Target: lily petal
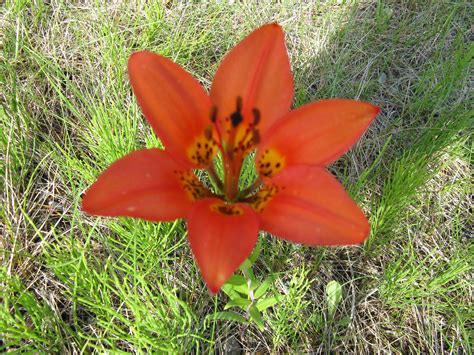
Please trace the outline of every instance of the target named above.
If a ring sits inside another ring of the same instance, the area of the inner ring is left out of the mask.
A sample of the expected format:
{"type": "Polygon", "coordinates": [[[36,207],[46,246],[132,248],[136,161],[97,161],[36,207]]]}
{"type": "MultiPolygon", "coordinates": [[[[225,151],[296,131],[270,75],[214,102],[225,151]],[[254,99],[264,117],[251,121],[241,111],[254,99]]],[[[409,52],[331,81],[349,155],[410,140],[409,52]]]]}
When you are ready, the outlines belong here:
{"type": "Polygon", "coordinates": [[[276,236],[298,243],[313,245],[345,245],[362,243],[368,235],[370,228],[367,219],[361,210],[349,196],[334,176],[327,172],[324,168],[307,166],[296,166],[284,170],[276,176],[268,181],[268,186],[258,193],[263,197],[265,190],[270,191],[274,195],[262,200],[260,204],[254,205],[259,212],[260,227],[276,236]]]}
{"type": "Polygon", "coordinates": [[[128,63],[128,71],[133,90],[145,116],[157,135],[162,141],[166,149],[172,156],[186,164],[194,166],[202,166],[207,165],[194,162],[188,149],[202,139],[205,129],[211,124],[210,117],[210,101],[209,97],[197,80],[178,65],[163,56],[146,51],[132,53],[128,63]]]}
{"type": "Polygon", "coordinates": [[[215,75],[210,92],[212,103],[217,106],[218,116],[222,118],[228,117],[236,110],[236,97],[242,97],[242,112],[244,119],[249,122],[254,119],[252,109],[257,108],[260,112],[261,121],[258,126],[261,135],[279,118],[289,111],[293,96],[293,81],[282,29],[278,24],[272,23],[263,26],[253,32],[245,38],[226,55],[220,65],[215,75]]]}
{"type": "Polygon", "coordinates": [[[82,210],[93,215],[110,216],[126,216],[139,218],[152,221],[170,221],[185,216],[193,204],[193,195],[187,192],[180,180],[183,174],[192,174],[177,163],[164,151],[157,149],[143,149],[131,153],[116,161],[100,175],[96,182],[86,191],[82,201],[82,210]]]}
{"type": "Polygon", "coordinates": [[[256,244],[258,233],[258,220],[254,211],[245,204],[225,204],[222,200],[215,198],[207,198],[196,202],[189,214],[188,221],[189,242],[198,265],[205,281],[211,293],[216,293],[225,282],[248,256],[256,244]]]}
{"type": "MultiPolygon", "coordinates": [[[[285,166],[303,164],[325,166],[331,163],[347,151],[362,135],[380,111],[378,107],[366,102],[343,99],[331,99],[318,101],[304,106],[291,112],[274,125],[259,145],[256,160],[257,166],[261,165],[266,166],[269,162],[270,168],[279,162],[279,171],[285,166]]],[[[262,169],[263,176],[273,176],[278,169],[273,169],[269,175],[264,173],[269,169],[262,169]]]]}

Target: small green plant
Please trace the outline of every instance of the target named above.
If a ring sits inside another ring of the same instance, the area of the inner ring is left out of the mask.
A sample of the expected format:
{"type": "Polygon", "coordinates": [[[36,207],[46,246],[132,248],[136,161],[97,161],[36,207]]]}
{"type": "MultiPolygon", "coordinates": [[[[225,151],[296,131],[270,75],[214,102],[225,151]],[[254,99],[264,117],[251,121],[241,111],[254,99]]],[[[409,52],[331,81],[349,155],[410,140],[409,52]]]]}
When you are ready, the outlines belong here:
{"type": "Polygon", "coordinates": [[[337,281],[333,280],[326,285],[326,300],[328,312],[329,317],[332,318],[333,317],[338,305],[342,300],[342,287],[337,281]]]}
{"type": "Polygon", "coordinates": [[[221,289],[231,299],[224,305],[224,311],[217,312],[208,317],[214,320],[230,320],[245,324],[255,324],[262,332],[265,328],[263,318],[263,313],[268,309],[274,306],[286,296],[277,292],[271,287],[276,279],[275,275],[271,275],[262,281],[257,279],[252,269],[253,264],[260,254],[262,244],[258,243],[251,255],[240,267],[241,274],[234,274],[221,289]],[[228,309],[241,309],[246,313],[247,318],[235,311],[228,311],[228,309]]]}

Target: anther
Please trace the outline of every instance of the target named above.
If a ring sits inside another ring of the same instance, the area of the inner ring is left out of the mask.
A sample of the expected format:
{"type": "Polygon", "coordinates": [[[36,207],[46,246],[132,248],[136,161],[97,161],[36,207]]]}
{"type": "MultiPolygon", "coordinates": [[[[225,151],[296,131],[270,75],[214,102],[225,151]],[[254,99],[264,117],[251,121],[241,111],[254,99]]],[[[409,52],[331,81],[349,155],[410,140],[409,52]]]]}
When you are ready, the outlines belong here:
{"type": "Polygon", "coordinates": [[[253,122],[255,126],[260,122],[261,116],[259,109],[255,108],[253,108],[252,111],[254,118],[254,122],[253,122]]]}
{"type": "Polygon", "coordinates": [[[232,126],[235,127],[236,127],[242,122],[243,118],[240,112],[238,111],[235,112],[231,114],[231,118],[232,126]]]}
{"type": "Polygon", "coordinates": [[[242,122],[243,118],[242,113],[241,115],[242,105],[242,98],[239,96],[238,95],[236,102],[236,111],[231,114],[230,116],[231,122],[233,127],[236,127],[242,122]]]}
{"type": "Polygon", "coordinates": [[[242,97],[238,96],[236,100],[236,108],[239,113],[242,109],[242,97]]]}
{"type": "Polygon", "coordinates": [[[217,110],[218,112],[217,106],[212,106],[210,114],[210,118],[213,123],[215,123],[217,119],[217,110]]]}
{"type": "Polygon", "coordinates": [[[260,142],[260,135],[258,130],[254,129],[252,133],[253,133],[252,138],[252,142],[255,146],[256,145],[260,142]]]}

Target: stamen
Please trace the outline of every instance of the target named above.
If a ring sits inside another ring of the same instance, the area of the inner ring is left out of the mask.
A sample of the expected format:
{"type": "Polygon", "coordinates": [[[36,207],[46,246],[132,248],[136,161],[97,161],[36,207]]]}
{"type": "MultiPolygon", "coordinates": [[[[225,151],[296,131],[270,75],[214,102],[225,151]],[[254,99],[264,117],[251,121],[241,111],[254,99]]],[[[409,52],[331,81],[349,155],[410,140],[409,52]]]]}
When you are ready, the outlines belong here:
{"type": "Polygon", "coordinates": [[[255,108],[253,108],[252,111],[254,118],[254,122],[253,122],[256,127],[260,121],[261,118],[261,114],[259,109],[255,108]]]}
{"type": "Polygon", "coordinates": [[[253,134],[252,138],[252,142],[255,146],[256,145],[260,142],[260,137],[259,130],[255,129],[254,128],[252,132],[253,134]]]}
{"type": "Polygon", "coordinates": [[[232,113],[230,117],[231,121],[233,127],[237,127],[243,120],[243,117],[241,113],[242,107],[242,98],[239,96],[238,95],[236,102],[236,111],[232,113]]]}
{"type": "Polygon", "coordinates": [[[235,141],[237,133],[237,126],[243,121],[243,117],[241,112],[242,108],[242,97],[238,96],[236,100],[236,112],[231,113],[230,117],[231,125],[227,130],[228,137],[227,138],[227,142],[226,152],[228,157],[230,161],[234,161],[234,153],[235,141]]]}
{"type": "MultiPolygon", "coordinates": [[[[242,159],[246,152],[247,152],[260,142],[260,136],[259,131],[256,127],[260,121],[261,116],[259,108],[253,108],[252,111],[254,118],[253,122],[249,122],[245,130],[239,132],[235,129],[236,125],[234,124],[240,123],[243,118],[239,111],[234,112],[231,116],[234,128],[230,134],[229,139],[230,144],[232,151],[231,153],[233,158],[236,153],[238,155],[237,160],[242,159]],[[241,135],[238,133],[244,133],[241,135]],[[233,141],[237,139],[237,142],[233,141]]],[[[242,101],[239,96],[237,99],[237,109],[241,108],[242,101]]]]}
{"type": "Polygon", "coordinates": [[[216,170],[215,169],[214,164],[211,164],[208,169],[208,172],[209,176],[214,182],[219,190],[222,192],[224,187],[222,182],[216,170]]]}
{"type": "Polygon", "coordinates": [[[213,123],[215,123],[217,119],[217,116],[218,110],[217,106],[212,106],[210,114],[210,118],[213,123]]]}
{"type": "Polygon", "coordinates": [[[236,100],[236,106],[238,112],[239,110],[239,113],[242,109],[242,103],[243,101],[241,96],[238,96],[236,100]]]}
{"type": "Polygon", "coordinates": [[[218,109],[215,105],[211,107],[210,118],[212,125],[207,126],[205,129],[204,134],[207,140],[213,140],[213,144],[216,144],[221,151],[222,152],[223,152],[222,141],[222,136],[219,128],[219,124],[217,123],[217,119],[218,109]],[[212,127],[213,125],[217,134],[217,141],[215,141],[212,137],[212,127]]]}
{"type": "MultiPolygon", "coordinates": [[[[253,120],[245,117],[246,120],[244,124],[243,107],[243,101],[241,96],[237,96],[236,101],[236,110],[225,117],[222,128],[226,134],[222,139],[226,140],[222,142],[223,150],[221,148],[224,166],[224,193],[228,201],[233,201],[238,193],[238,181],[243,161],[245,154],[251,150],[254,146],[260,142],[260,137],[259,130],[255,127],[259,124],[261,117],[260,109],[256,108],[252,109],[253,120]]],[[[211,115],[217,110],[215,108],[211,115]]]]}
{"type": "Polygon", "coordinates": [[[231,118],[232,126],[235,127],[236,127],[242,122],[243,118],[240,112],[235,112],[231,114],[231,118]]]}
{"type": "MultiPolygon", "coordinates": [[[[254,182],[240,193],[239,196],[244,198],[257,192],[263,184],[263,183],[258,177],[254,182]]],[[[251,199],[253,197],[247,197],[251,199]]]]}

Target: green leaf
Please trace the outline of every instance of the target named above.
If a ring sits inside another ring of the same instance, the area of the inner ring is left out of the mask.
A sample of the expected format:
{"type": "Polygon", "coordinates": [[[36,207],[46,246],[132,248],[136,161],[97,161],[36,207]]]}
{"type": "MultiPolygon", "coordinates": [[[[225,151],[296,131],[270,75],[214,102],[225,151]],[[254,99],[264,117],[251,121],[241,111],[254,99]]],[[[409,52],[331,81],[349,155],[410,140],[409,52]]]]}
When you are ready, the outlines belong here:
{"type": "Polygon", "coordinates": [[[232,299],[236,298],[232,291],[235,291],[243,295],[248,296],[249,290],[255,290],[260,284],[259,282],[254,280],[250,280],[250,288],[248,284],[248,280],[244,276],[240,275],[233,275],[227,282],[223,287],[224,292],[232,299]]]}
{"type": "Polygon", "coordinates": [[[341,302],[342,298],[342,287],[337,281],[333,280],[326,285],[326,300],[328,308],[328,312],[330,316],[332,316],[336,310],[339,303],[341,302]]]}
{"type": "Polygon", "coordinates": [[[238,297],[240,298],[235,298],[228,302],[224,307],[225,311],[226,310],[232,307],[240,307],[244,309],[250,305],[251,304],[251,300],[242,298],[238,297]]]}
{"type": "Polygon", "coordinates": [[[256,290],[254,294],[254,298],[257,299],[263,296],[266,292],[274,280],[275,279],[271,276],[267,278],[262,282],[262,283],[256,290]]]}
{"type": "Polygon", "coordinates": [[[236,292],[234,288],[235,286],[228,284],[224,284],[221,289],[230,299],[240,298],[239,293],[236,292]]]}
{"type": "Polygon", "coordinates": [[[256,278],[255,277],[255,276],[252,269],[252,263],[248,260],[250,259],[246,259],[241,265],[239,268],[243,273],[247,275],[252,279],[256,278]]]}
{"type": "Polygon", "coordinates": [[[346,317],[345,317],[339,320],[337,323],[339,326],[349,326],[352,322],[352,318],[348,316],[346,317]]]}
{"type": "Polygon", "coordinates": [[[257,259],[259,256],[261,252],[262,248],[262,244],[259,240],[256,245],[250,256],[248,258],[249,263],[250,261],[250,265],[254,264],[257,259]]]}
{"type": "Polygon", "coordinates": [[[256,306],[259,311],[263,311],[267,309],[268,308],[273,306],[279,302],[283,299],[283,295],[280,295],[260,300],[256,303],[256,306]]]}
{"type": "Polygon", "coordinates": [[[242,270],[247,270],[251,269],[252,265],[252,263],[247,259],[240,265],[239,269],[242,270]]]}
{"type": "Polygon", "coordinates": [[[236,286],[234,288],[234,290],[241,294],[246,296],[248,297],[249,292],[248,285],[246,284],[238,286],[236,286]]]}
{"type": "Polygon", "coordinates": [[[252,290],[252,291],[258,288],[261,284],[259,281],[255,280],[251,280],[250,285],[250,290],[252,290]]]}
{"type": "Polygon", "coordinates": [[[247,281],[245,277],[241,275],[233,275],[227,280],[226,284],[229,284],[234,286],[238,286],[247,285],[247,281]]]}
{"type": "Polygon", "coordinates": [[[260,330],[263,331],[265,327],[264,328],[264,323],[261,315],[259,310],[258,309],[255,305],[252,305],[249,310],[250,319],[253,320],[260,330]]]}
{"type": "Polygon", "coordinates": [[[223,320],[234,321],[245,324],[247,321],[243,316],[237,313],[233,312],[225,311],[221,311],[223,312],[217,312],[213,314],[209,314],[206,318],[210,320],[223,320]]]}

